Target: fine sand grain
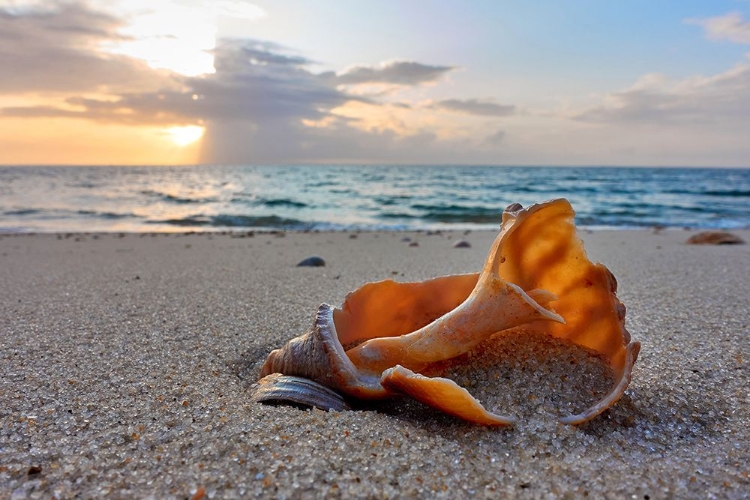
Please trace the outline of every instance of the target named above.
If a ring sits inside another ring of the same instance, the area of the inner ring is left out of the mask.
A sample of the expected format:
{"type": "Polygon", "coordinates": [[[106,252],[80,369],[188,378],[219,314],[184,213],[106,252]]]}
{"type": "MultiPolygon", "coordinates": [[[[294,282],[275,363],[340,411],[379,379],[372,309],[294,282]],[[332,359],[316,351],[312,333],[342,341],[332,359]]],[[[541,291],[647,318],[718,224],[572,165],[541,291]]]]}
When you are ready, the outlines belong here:
{"type": "MultiPolygon", "coordinates": [[[[307,329],[320,302],[340,304],[346,293],[369,281],[391,278],[405,281],[480,270],[494,233],[364,233],[147,235],[4,235],[0,243],[0,498],[335,498],[750,498],[750,246],[689,246],[684,243],[691,231],[643,231],[583,233],[590,257],[607,265],[619,280],[619,296],[628,307],[627,328],[643,344],[628,392],[612,409],[578,428],[557,423],[555,417],[595,400],[605,376],[585,354],[547,339],[505,338],[477,371],[455,370],[457,379],[496,411],[518,416],[518,425],[498,430],[467,424],[410,401],[396,400],[339,413],[252,404],[248,396],[267,352],[307,329]],[[325,267],[296,267],[312,254],[324,258],[325,267]],[[453,248],[456,240],[468,240],[471,248],[453,248]]],[[[750,231],[736,232],[750,242],[750,231]]]]}

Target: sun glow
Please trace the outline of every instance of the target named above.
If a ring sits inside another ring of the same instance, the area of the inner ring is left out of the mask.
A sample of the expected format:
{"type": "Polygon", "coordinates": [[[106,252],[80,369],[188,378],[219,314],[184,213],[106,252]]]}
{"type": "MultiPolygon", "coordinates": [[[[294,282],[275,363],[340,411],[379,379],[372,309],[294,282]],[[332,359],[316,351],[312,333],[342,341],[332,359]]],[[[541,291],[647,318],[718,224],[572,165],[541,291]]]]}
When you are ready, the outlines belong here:
{"type": "Polygon", "coordinates": [[[206,14],[205,9],[179,4],[175,2],[164,2],[154,6],[151,1],[133,0],[127,3],[130,22],[119,30],[124,40],[109,44],[103,47],[107,52],[125,55],[141,59],[154,69],[165,69],[189,76],[194,76],[214,72],[212,51],[215,47],[217,29],[214,20],[206,14]]]}
{"type": "Polygon", "coordinates": [[[166,129],[170,136],[172,141],[178,146],[183,147],[191,144],[201,139],[205,131],[204,127],[193,125],[187,126],[177,126],[166,129]]]}
{"type": "Polygon", "coordinates": [[[153,69],[164,69],[188,76],[215,73],[213,53],[216,45],[219,19],[229,19],[250,21],[265,17],[265,12],[259,7],[241,0],[193,1],[188,2],[172,0],[119,0],[114,2],[114,11],[129,21],[118,30],[123,39],[101,46],[106,52],[125,55],[143,60],[153,69]]]}

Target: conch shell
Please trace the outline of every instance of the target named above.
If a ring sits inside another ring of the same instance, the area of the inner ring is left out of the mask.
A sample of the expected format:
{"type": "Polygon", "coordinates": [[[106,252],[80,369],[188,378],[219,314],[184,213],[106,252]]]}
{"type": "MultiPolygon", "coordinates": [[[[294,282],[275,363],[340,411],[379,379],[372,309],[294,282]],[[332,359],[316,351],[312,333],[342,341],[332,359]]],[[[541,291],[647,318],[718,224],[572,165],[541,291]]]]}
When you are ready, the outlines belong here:
{"type": "Polygon", "coordinates": [[[585,411],[559,420],[567,424],[578,424],[590,420],[614,404],[627,388],[641,344],[632,341],[624,326],[625,308],[616,295],[617,281],[604,265],[589,262],[573,223],[574,211],[567,200],[557,199],[523,208],[515,203],[503,212],[501,229],[492,246],[481,273],[446,276],[415,283],[398,283],[391,280],[369,283],[348,295],[340,309],[323,303],[318,309],[312,330],[270,353],[261,370],[262,379],[253,396],[256,401],[288,400],[323,407],[341,408],[342,402],[321,403],[321,394],[311,395],[317,383],[352,399],[380,399],[402,394],[467,421],[488,425],[509,425],[513,418],[488,412],[469,392],[447,378],[423,376],[429,365],[464,354],[497,333],[520,326],[527,332],[543,333],[594,351],[609,362],[616,384],[604,398],[585,411]]]}

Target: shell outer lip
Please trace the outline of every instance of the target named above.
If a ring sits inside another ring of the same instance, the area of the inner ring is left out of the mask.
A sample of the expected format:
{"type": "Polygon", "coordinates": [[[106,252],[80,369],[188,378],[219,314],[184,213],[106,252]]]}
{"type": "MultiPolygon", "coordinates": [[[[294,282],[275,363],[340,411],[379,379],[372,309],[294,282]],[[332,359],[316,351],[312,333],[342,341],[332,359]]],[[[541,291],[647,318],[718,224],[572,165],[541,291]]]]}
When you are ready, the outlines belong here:
{"type": "Polygon", "coordinates": [[[313,407],[327,411],[333,410],[340,411],[352,409],[341,394],[315,381],[302,377],[285,375],[278,373],[274,373],[260,379],[255,385],[250,399],[256,402],[270,404],[276,404],[291,403],[308,407],[313,407]]]}

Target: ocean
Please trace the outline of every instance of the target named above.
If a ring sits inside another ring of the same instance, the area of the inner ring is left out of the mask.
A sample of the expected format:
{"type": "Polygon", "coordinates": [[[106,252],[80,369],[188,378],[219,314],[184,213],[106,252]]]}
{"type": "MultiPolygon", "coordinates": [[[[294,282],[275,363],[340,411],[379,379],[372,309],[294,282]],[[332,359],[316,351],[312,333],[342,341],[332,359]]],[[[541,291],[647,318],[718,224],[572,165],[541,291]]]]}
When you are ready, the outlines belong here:
{"type": "Polygon", "coordinates": [[[639,228],[652,226],[727,229],[750,228],[750,169],[686,168],[423,166],[202,166],[180,167],[0,167],[0,232],[156,232],[238,230],[385,230],[498,228],[503,207],[516,202],[526,205],[562,196],[570,200],[577,213],[577,225],[589,228],[639,228]]]}

